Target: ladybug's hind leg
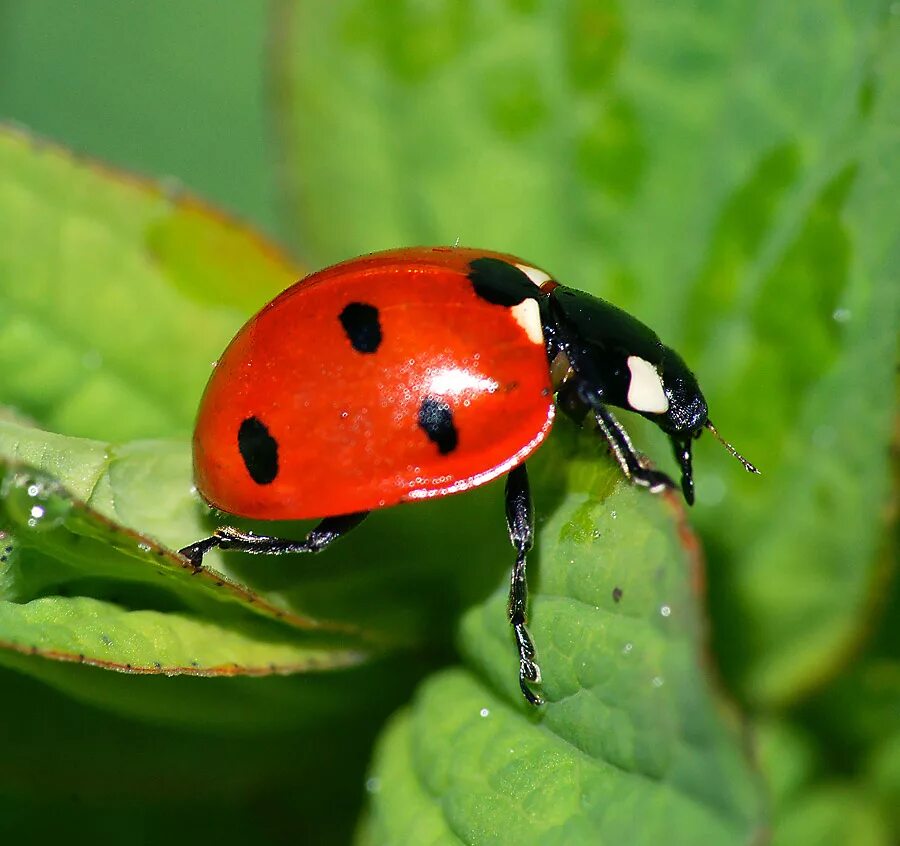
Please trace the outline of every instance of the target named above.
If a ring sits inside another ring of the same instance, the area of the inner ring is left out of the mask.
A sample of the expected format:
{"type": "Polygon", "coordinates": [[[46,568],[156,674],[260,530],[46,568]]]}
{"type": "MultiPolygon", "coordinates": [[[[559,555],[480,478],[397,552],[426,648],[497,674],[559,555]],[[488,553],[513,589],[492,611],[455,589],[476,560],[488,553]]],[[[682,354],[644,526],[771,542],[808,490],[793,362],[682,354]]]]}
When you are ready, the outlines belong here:
{"type": "Polygon", "coordinates": [[[247,532],[242,532],[232,527],[217,528],[212,536],[182,548],[179,553],[188,559],[199,570],[204,555],[212,549],[217,547],[226,550],[236,550],[254,554],[270,554],[275,555],[297,553],[318,553],[360,524],[369,512],[360,512],[351,514],[329,517],[322,520],[302,541],[257,535],[247,532]]]}
{"type": "Polygon", "coordinates": [[[541,680],[540,668],[535,661],[535,648],[526,627],[527,602],[526,557],[533,545],[534,531],[533,510],[526,468],[522,463],[507,475],[506,490],[506,513],[510,539],[516,551],[516,559],[511,574],[508,608],[509,621],[513,628],[519,655],[520,666],[519,679],[521,691],[528,702],[534,705],[541,705],[544,701],[531,689],[530,684],[539,684],[541,680]]]}

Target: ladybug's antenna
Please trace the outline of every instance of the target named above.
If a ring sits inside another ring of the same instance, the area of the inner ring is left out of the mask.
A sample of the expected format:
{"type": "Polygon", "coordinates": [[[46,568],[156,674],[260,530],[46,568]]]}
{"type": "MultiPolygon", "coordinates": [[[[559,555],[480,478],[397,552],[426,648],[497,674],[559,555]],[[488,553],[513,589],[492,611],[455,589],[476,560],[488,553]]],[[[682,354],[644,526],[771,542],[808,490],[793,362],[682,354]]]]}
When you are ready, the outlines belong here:
{"type": "Polygon", "coordinates": [[[704,425],[714,436],[735,458],[739,460],[747,471],[759,475],[761,475],[759,470],[739,453],[733,446],[722,437],[712,423],[708,418],[704,425]]]}

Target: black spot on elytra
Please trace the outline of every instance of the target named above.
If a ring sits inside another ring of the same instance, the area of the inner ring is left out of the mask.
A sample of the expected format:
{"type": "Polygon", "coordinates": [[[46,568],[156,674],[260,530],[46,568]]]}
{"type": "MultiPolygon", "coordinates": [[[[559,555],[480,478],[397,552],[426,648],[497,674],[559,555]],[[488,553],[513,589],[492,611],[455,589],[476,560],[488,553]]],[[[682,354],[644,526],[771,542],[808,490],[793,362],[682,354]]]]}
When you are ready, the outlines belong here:
{"type": "Polygon", "coordinates": [[[617,603],[621,600],[623,593],[622,589],[619,587],[614,587],[612,592],[612,596],[613,600],[617,603]]]}
{"type": "Polygon", "coordinates": [[[476,295],[493,304],[512,307],[529,298],[534,298],[538,290],[534,284],[524,272],[517,267],[503,260],[489,257],[481,257],[470,262],[468,276],[473,285],[476,295]]]}
{"type": "Polygon", "coordinates": [[[364,303],[354,302],[347,305],[340,313],[339,318],[347,337],[354,349],[358,352],[366,354],[374,353],[383,341],[378,309],[374,306],[364,303]]]}
{"type": "Polygon", "coordinates": [[[458,446],[458,434],[453,421],[452,411],[446,403],[439,399],[429,396],[424,399],[420,407],[418,417],[418,423],[428,437],[438,448],[439,452],[443,455],[450,453],[458,446]]]}
{"type": "Polygon", "coordinates": [[[238,447],[246,468],[253,481],[261,485],[270,484],[278,476],[278,445],[263,422],[254,416],[246,418],[241,424],[238,433],[238,447]]]}

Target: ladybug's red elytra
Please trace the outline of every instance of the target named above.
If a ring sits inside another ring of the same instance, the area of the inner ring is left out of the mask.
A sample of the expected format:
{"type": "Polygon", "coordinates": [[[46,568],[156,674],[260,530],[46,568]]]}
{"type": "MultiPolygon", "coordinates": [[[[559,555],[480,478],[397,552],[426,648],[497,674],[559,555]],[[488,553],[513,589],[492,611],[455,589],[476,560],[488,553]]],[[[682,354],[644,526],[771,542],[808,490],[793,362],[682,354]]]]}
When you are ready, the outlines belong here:
{"type": "MultiPolygon", "coordinates": [[[[193,442],[196,487],[208,504],[235,516],[264,520],[324,519],[302,541],[261,536],[226,527],[180,551],[196,566],[212,547],[262,554],[318,552],[358,525],[372,509],[468,490],[506,473],[506,515],[515,554],[508,610],[518,650],[522,693],[534,705],[542,702],[532,687],[542,679],[526,624],[526,556],[533,543],[533,515],[525,462],[548,434],[557,407],[580,423],[590,415],[628,478],[656,493],[674,485],[667,475],[647,466],[608,406],[631,410],[654,422],[669,436],[681,469],[681,487],[688,503],[693,503],[692,443],[706,428],[718,437],[696,379],[681,358],[640,321],[601,299],[561,285],[542,270],[512,255],[460,247],[416,247],[374,253],[327,268],[300,280],[269,303],[239,331],[217,363],[201,401],[193,442]]],[[[759,472],[727,443],[722,441],[750,472],[759,472]]]]}

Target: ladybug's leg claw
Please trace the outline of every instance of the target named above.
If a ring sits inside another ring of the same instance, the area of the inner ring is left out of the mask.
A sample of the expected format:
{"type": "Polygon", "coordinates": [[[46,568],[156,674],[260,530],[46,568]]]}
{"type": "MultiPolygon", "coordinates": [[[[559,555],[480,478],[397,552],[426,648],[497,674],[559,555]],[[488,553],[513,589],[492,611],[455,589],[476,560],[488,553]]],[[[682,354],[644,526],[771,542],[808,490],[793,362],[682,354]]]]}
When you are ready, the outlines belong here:
{"type": "Polygon", "coordinates": [[[659,493],[667,489],[673,489],[677,486],[669,476],[662,472],[639,465],[639,466],[631,471],[629,475],[634,483],[646,488],[653,493],[659,493]]]}
{"type": "Polygon", "coordinates": [[[202,560],[206,553],[220,544],[219,538],[215,535],[213,536],[191,544],[179,550],[178,553],[188,560],[196,573],[202,571],[202,560]]]}
{"type": "Polygon", "coordinates": [[[534,660],[535,652],[533,644],[524,623],[513,623],[514,631],[520,658],[519,684],[523,695],[530,704],[537,706],[543,704],[543,699],[531,689],[530,685],[541,683],[541,672],[539,666],[534,660]]]}

